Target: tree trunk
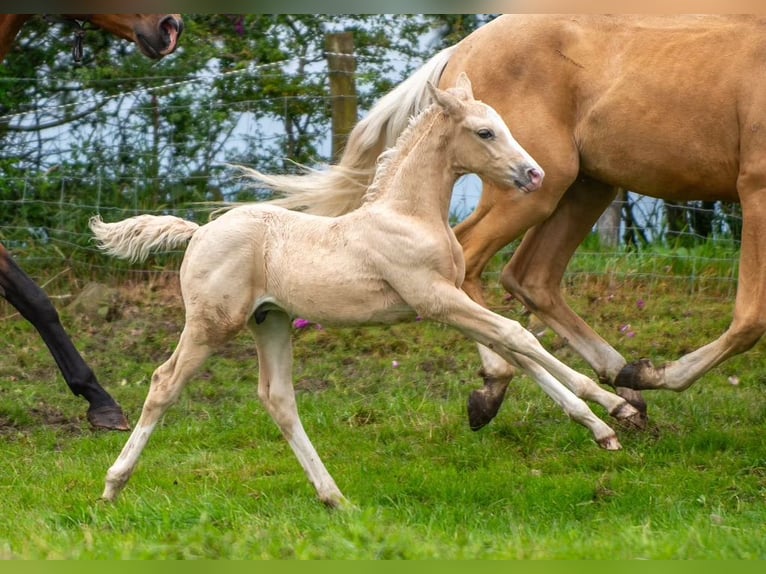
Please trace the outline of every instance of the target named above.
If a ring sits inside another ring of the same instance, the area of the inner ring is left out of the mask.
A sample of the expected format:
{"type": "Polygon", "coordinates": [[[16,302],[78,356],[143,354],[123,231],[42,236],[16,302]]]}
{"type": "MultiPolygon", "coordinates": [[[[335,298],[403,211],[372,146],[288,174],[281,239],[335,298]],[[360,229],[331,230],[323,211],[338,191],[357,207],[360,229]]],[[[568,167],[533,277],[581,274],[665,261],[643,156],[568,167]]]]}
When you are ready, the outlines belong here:
{"type": "Polygon", "coordinates": [[[600,217],[597,222],[596,227],[599,237],[601,246],[610,248],[614,248],[618,246],[620,241],[620,231],[622,216],[622,207],[625,200],[626,192],[623,188],[618,188],[616,196],[614,200],[600,217]]]}
{"type": "Polygon", "coordinates": [[[677,241],[688,228],[686,217],[686,206],[682,203],[669,200],[664,200],[666,216],[667,228],[667,237],[672,243],[677,241]]]}

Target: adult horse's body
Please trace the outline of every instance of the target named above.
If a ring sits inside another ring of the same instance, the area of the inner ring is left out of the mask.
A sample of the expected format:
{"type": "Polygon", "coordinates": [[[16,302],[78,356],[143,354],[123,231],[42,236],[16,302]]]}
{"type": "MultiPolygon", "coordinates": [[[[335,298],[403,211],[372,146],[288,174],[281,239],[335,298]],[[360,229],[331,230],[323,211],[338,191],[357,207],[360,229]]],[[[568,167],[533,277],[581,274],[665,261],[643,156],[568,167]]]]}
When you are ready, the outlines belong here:
{"type": "MultiPolygon", "coordinates": [[[[129,430],[130,426],[120,407],[101,386],[92,370],[84,361],[61,324],[58,314],[47,295],[16,263],[2,244],[0,244],[0,294],[12,305],[37,329],[53,356],[67,384],[74,394],[85,398],[89,404],[87,415],[90,423],[97,428],[120,430],[129,430]]],[[[62,15],[69,19],[89,22],[103,30],[135,43],[146,56],[158,59],[174,51],[183,26],[180,15],[164,14],[92,14],[88,15],[62,15]]],[[[1,14],[0,19],[0,62],[4,59],[20,29],[34,14],[1,14]]]]}
{"type": "MultiPolygon", "coordinates": [[[[480,275],[494,253],[525,232],[524,238],[502,273],[501,284],[558,333],[593,367],[601,381],[612,385],[639,408],[646,408],[637,389],[685,389],[710,369],[755,344],[766,330],[766,103],[766,21],[747,16],[504,15],[434,57],[417,72],[380,101],[354,129],[338,167],[304,176],[286,176],[272,184],[287,195],[280,203],[291,208],[311,206],[328,193],[336,198],[332,215],[355,208],[373,169],[375,155],[401,130],[407,117],[427,103],[426,80],[448,86],[461,71],[471,72],[476,97],[495,107],[548,174],[541,190],[533,195],[511,194],[487,181],[475,211],[454,229],[466,257],[465,291],[476,301],[483,302],[480,275]],[[702,199],[742,202],[743,222],[740,274],[732,324],[717,340],[657,369],[648,360],[630,364],[565,304],[559,285],[572,254],[614,196],[615,185],[657,197],[678,200],[702,199]]],[[[482,348],[485,388],[472,394],[468,411],[473,428],[480,428],[496,414],[514,370],[494,354],[482,348]]]]}
{"type": "Polygon", "coordinates": [[[362,208],[336,218],[309,215],[259,203],[235,207],[203,226],[172,216],[140,216],[109,224],[94,219],[90,225],[105,251],[121,257],[143,258],[150,251],[190,242],[179,274],[187,321],[177,347],[170,359],[156,370],[139,421],[117,460],[108,471],[104,499],[114,500],[129,479],[157,422],[177,399],[184,385],[212,352],[246,326],[254,332],[259,362],[259,397],[289,443],[322,501],[332,506],[343,503],[343,496],[320,460],[299,420],[292,385],[291,316],[298,315],[327,324],[391,323],[417,315],[453,326],[472,338],[494,348],[505,359],[521,365],[576,420],[590,429],[598,443],[609,450],[619,448],[615,433],[566,387],[606,406],[610,413],[629,418],[639,413],[626,402],[558,361],[523,327],[474,303],[460,288],[464,273],[462,252],[448,223],[450,198],[455,181],[462,173],[475,172],[503,186],[507,193],[536,190],[543,177],[542,170],[514,140],[501,118],[489,107],[472,99],[469,80],[462,74],[453,93],[432,89],[435,103],[420,114],[384,157],[362,208]]]}

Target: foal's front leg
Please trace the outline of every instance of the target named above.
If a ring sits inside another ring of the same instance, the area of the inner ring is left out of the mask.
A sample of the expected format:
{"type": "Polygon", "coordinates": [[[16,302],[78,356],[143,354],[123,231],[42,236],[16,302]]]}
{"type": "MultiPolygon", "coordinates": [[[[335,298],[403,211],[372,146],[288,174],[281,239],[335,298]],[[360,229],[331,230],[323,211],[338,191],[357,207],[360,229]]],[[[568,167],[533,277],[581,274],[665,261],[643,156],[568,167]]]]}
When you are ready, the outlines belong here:
{"type": "MultiPolygon", "coordinates": [[[[518,364],[559,404],[570,417],[590,430],[599,445],[609,450],[620,448],[614,431],[593,413],[585,402],[573,393],[570,388],[594,387],[605,393],[596,383],[561,362],[543,348],[535,336],[517,322],[501,316],[477,304],[465,293],[440,276],[431,275],[427,277],[416,278],[410,277],[408,284],[401,284],[400,295],[422,316],[451,325],[510,362],[518,364]],[[419,289],[416,285],[428,285],[428,290],[419,289]]],[[[620,397],[613,395],[609,399],[614,409],[618,405],[627,410],[637,412],[620,397]]]]}
{"type": "Polygon", "coordinates": [[[291,325],[289,317],[282,311],[270,310],[257,321],[253,318],[249,325],[255,337],[259,362],[259,398],[283,434],[315,489],[321,501],[331,507],[340,507],[349,504],[324,465],[306,433],[299,418],[292,379],[292,358],[291,325]]]}

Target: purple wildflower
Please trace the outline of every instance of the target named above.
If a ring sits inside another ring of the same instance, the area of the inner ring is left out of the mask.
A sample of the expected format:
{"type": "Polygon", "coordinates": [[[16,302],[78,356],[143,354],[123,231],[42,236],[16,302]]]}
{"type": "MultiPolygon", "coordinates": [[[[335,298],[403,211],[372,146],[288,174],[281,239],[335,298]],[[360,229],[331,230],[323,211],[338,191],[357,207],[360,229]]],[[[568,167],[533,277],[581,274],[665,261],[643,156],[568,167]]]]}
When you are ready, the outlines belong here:
{"type": "Polygon", "coordinates": [[[635,333],[632,329],[630,324],[623,324],[619,329],[620,333],[629,338],[631,338],[635,337],[635,333]]]}

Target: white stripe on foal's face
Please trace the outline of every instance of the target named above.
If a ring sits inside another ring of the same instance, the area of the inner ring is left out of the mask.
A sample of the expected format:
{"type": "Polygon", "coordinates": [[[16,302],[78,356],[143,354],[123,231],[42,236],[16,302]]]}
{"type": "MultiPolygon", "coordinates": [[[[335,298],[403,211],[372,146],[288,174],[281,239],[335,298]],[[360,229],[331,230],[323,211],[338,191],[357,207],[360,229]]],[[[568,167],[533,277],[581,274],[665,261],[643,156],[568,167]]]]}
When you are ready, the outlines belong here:
{"type": "Polygon", "coordinates": [[[530,167],[538,169],[542,172],[542,168],[539,165],[525,149],[516,141],[507,125],[503,119],[494,108],[487,106],[488,110],[488,115],[491,119],[499,124],[500,128],[510,141],[515,150],[528,162],[530,167]]]}
{"type": "Polygon", "coordinates": [[[522,160],[516,162],[523,172],[524,178],[532,171],[536,171],[540,178],[535,182],[520,186],[518,181],[514,182],[521,192],[529,192],[539,188],[544,176],[544,170],[528,152],[519,144],[513,136],[509,128],[503,119],[493,107],[486,105],[488,118],[496,124],[497,128],[496,136],[498,139],[504,135],[508,140],[514,150],[518,153],[522,160]]]}

